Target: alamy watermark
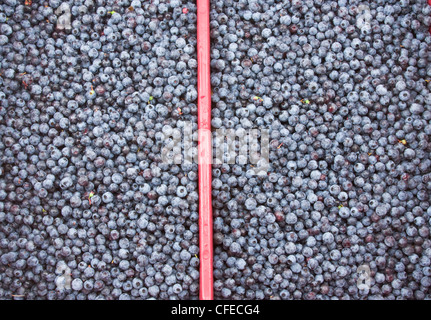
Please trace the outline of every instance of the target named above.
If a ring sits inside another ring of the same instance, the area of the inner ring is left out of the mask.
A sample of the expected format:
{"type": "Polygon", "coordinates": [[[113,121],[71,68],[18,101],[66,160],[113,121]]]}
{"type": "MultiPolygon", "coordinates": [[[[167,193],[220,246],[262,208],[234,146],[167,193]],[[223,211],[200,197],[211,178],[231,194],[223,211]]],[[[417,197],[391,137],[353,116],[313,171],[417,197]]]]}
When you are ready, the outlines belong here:
{"type": "Polygon", "coordinates": [[[56,270],[56,274],[58,275],[55,280],[56,285],[56,289],[60,291],[67,290],[71,289],[71,280],[72,282],[71,270],[64,261],[60,261],[57,265],[56,270]]]}
{"type": "Polygon", "coordinates": [[[361,290],[366,291],[370,289],[371,283],[371,271],[369,266],[365,264],[358,266],[356,273],[358,274],[357,285],[358,289],[361,290]]]}
{"type": "Polygon", "coordinates": [[[55,12],[59,16],[57,20],[57,28],[60,30],[70,30],[72,29],[71,22],[71,14],[70,7],[68,3],[64,2],[59,6],[55,12]]]}
{"type": "Polygon", "coordinates": [[[358,7],[358,16],[356,20],[356,26],[360,29],[364,27],[367,28],[371,28],[371,19],[372,17],[371,12],[369,6],[364,4],[360,4],[358,7]]]}
{"type": "Polygon", "coordinates": [[[182,130],[177,129],[165,130],[163,135],[165,139],[161,154],[163,163],[170,164],[189,164],[193,163],[206,164],[236,164],[243,165],[250,164],[250,173],[258,175],[266,175],[269,168],[269,129],[218,129],[213,132],[206,129],[200,129],[193,131],[193,123],[189,121],[184,121],[182,130]],[[210,157],[198,157],[199,150],[198,145],[212,145],[210,157]],[[203,163],[209,159],[210,163],[203,163]]]}

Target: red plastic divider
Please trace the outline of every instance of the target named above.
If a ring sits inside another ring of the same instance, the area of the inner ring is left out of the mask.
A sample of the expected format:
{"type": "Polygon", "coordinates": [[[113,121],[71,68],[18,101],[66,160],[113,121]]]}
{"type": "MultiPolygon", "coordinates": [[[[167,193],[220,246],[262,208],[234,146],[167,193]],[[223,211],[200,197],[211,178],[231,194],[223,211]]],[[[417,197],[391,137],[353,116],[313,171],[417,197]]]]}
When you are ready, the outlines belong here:
{"type": "Polygon", "coordinates": [[[200,235],[199,239],[200,243],[200,300],[213,300],[213,232],[212,209],[212,194],[211,189],[212,175],[211,171],[212,155],[211,130],[211,98],[210,75],[210,32],[209,17],[210,5],[209,0],[197,0],[197,47],[198,69],[198,124],[199,134],[198,157],[199,191],[199,229],[200,235]]]}

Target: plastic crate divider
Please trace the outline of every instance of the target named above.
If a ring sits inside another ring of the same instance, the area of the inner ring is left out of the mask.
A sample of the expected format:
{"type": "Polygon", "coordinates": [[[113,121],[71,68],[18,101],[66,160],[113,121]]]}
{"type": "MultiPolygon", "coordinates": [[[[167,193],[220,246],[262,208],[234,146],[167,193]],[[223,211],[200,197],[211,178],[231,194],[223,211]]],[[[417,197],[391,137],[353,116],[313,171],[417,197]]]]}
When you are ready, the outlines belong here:
{"type": "Polygon", "coordinates": [[[211,124],[211,97],[210,74],[210,34],[209,15],[210,7],[209,0],[197,0],[197,47],[198,69],[198,124],[199,134],[198,157],[199,191],[199,222],[200,264],[200,300],[213,300],[213,232],[212,209],[212,197],[211,193],[212,175],[211,169],[212,159],[211,124]]]}

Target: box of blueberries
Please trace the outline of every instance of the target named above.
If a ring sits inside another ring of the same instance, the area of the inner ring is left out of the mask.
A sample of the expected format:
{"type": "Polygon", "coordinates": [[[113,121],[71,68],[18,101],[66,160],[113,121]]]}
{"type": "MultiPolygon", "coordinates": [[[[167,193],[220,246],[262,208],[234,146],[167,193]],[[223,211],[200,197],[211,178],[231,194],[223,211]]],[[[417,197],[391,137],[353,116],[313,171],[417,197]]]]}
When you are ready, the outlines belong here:
{"type": "Polygon", "coordinates": [[[431,6],[423,0],[209,0],[210,61],[198,61],[198,0],[1,0],[0,5],[0,300],[200,300],[202,246],[212,245],[212,300],[425,300],[431,298],[431,37],[431,6]],[[199,177],[198,64],[210,64],[212,157],[211,172],[212,220],[213,244],[200,243],[199,177]]]}

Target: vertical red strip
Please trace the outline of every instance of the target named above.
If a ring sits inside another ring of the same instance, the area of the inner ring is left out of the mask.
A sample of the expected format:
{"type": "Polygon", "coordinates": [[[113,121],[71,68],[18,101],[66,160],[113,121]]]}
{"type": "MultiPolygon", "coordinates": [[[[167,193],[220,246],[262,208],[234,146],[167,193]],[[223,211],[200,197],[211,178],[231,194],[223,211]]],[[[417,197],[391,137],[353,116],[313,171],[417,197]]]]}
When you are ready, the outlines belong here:
{"type": "Polygon", "coordinates": [[[212,221],[211,176],[212,151],[211,136],[211,99],[210,76],[210,36],[209,13],[209,0],[197,0],[197,47],[198,69],[198,117],[199,139],[198,151],[199,189],[199,205],[200,259],[200,300],[213,300],[213,225],[212,221]]]}

